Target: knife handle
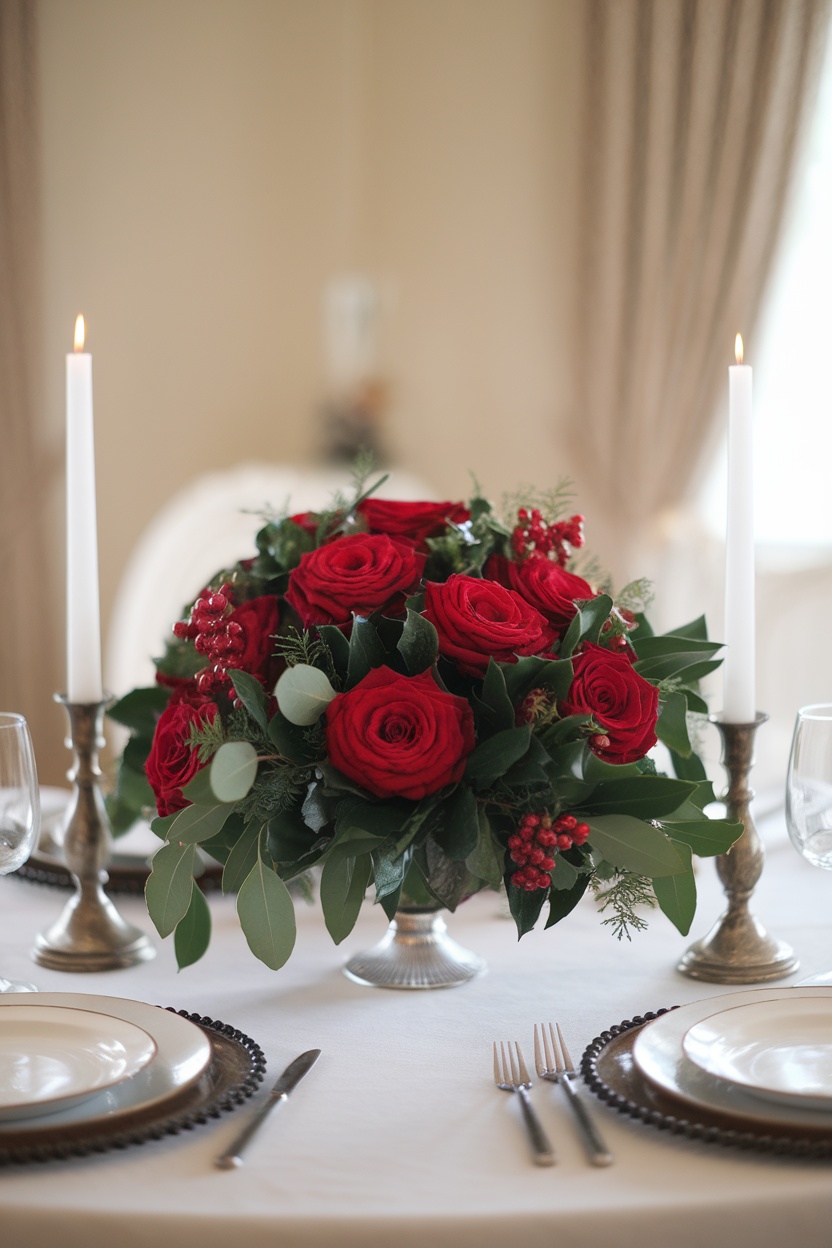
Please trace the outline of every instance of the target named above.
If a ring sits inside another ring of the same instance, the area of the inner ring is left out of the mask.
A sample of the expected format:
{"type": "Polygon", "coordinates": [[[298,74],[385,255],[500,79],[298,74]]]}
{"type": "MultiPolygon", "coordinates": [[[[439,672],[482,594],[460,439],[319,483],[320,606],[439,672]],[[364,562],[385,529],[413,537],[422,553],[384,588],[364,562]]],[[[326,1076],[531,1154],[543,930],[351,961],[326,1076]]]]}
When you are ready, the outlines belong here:
{"type": "Polygon", "coordinates": [[[288,1100],[287,1094],[283,1093],[276,1097],[270,1096],[257,1110],[225,1151],[216,1158],[215,1164],[218,1168],[225,1169],[237,1168],[243,1164],[242,1155],[244,1148],[263,1122],[272,1108],[279,1102],[288,1100]]]}

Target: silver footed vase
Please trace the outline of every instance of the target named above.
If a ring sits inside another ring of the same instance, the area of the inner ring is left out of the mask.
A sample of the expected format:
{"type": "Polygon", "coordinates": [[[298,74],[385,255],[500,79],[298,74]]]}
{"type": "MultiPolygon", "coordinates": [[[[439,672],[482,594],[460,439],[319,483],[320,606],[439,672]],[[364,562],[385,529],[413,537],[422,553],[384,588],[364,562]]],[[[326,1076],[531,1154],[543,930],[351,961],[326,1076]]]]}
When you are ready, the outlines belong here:
{"type": "Polygon", "coordinates": [[[460,945],[448,935],[444,909],[438,905],[420,905],[403,897],[381,941],[370,949],[351,957],[343,968],[344,974],[354,982],[363,986],[411,990],[455,987],[466,983],[486,970],[485,960],[460,945]]]}

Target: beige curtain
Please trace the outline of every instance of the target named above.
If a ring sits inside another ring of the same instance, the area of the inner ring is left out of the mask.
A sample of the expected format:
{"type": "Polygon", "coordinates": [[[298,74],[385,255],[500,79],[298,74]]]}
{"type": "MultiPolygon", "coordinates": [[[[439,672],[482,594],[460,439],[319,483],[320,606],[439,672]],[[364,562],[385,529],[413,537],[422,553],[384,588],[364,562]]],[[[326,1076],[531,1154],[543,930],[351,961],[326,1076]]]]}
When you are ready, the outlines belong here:
{"type": "Polygon", "coordinates": [[[42,369],[37,343],[42,335],[39,304],[39,279],[36,12],[34,0],[0,0],[0,439],[0,709],[25,713],[32,730],[41,779],[58,783],[69,759],[63,746],[62,712],[53,704],[52,695],[61,685],[59,646],[63,604],[55,601],[46,536],[47,501],[57,465],[44,449],[41,391],[42,369]]]}
{"type": "Polygon", "coordinates": [[[575,366],[577,409],[572,448],[582,492],[608,520],[607,549],[626,576],[628,555],[662,511],[682,500],[711,433],[739,330],[746,340],[746,361],[753,363],[754,330],[781,222],[803,123],[812,101],[829,19],[829,0],[584,0],[582,7],[579,242],[576,254],[575,366]]]}

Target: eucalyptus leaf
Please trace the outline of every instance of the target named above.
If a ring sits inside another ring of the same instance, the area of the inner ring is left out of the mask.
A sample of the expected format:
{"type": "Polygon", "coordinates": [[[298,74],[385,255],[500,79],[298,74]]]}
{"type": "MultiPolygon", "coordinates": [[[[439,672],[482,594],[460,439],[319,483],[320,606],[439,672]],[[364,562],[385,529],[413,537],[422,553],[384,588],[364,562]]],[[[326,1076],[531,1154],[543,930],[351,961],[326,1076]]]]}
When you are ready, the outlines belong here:
{"type": "Polygon", "coordinates": [[[695,878],[690,859],[690,848],[686,845],[676,841],[677,852],[686,860],[686,871],[669,876],[653,878],[652,883],[653,890],[661,910],[683,936],[688,934],[695,914],[697,897],[695,878]]]}
{"type": "Polygon", "coordinates": [[[653,879],[661,876],[677,874],[685,870],[685,863],[671,840],[662,831],[648,823],[628,815],[601,815],[585,817],[590,829],[589,840],[593,848],[602,854],[605,860],[620,869],[653,879]]]}
{"type": "Polygon", "coordinates": [[[320,900],[327,929],[337,945],[353,930],[372,874],[372,865],[369,853],[354,857],[328,857],[324,865],[320,882],[320,900]]]}
{"type": "Polygon", "coordinates": [[[229,803],[239,802],[249,793],[255,781],[258,765],[258,756],[255,747],[248,741],[230,741],[222,744],[213,756],[210,766],[210,779],[213,792],[219,801],[229,803]]]}
{"type": "Polygon", "coordinates": [[[262,825],[254,821],[246,825],[228,854],[224,866],[222,877],[222,890],[225,894],[237,892],[256,864],[259,848],[262,825]]]}
{"type": "Polygon", "coordinates": [[[257,861],[238,891],[237,900],[237,913],[248,945],[254,955],[272,969],[279,969],[290,957],[296,938],[296,922],[293,902],[284,882],[259,856],[257,861]]]}
{"type": "Polygon", "coordinates": [[[277,681],[274,692],[281,713],[291,723],[298,726],[308,726],[317,722],[337,693],[325,672],[316,667],[301,663],[286,669],[277,681]]]}
{"type": "Polygon", "coordinates": [[[188,911],[195,885],[193,879],[196,848],[194,844],[182,844],[175,842],[163,845],[153,856],[150,873],[145,886],[145,895],[148,912],[160,936],[167,937],[188,911]]]}
{"type": "Polygon", "coordinates": [[[207,950],[211,934],[211,918],[209,906],[200,888],[194,887],[189,908],[177,925],[174,934],[174,950],[178,968],[183,969],[199,960],[207,950]]]}
{"type": "Polygon", "coordinates": [[[178,811],[168,827],[168,835],[170,839],[189,844],[194,844],[211,838],[219,832],[232,812],[233,806],[227,803],[217,803],[211,806],[192,804],[178,811]]]}

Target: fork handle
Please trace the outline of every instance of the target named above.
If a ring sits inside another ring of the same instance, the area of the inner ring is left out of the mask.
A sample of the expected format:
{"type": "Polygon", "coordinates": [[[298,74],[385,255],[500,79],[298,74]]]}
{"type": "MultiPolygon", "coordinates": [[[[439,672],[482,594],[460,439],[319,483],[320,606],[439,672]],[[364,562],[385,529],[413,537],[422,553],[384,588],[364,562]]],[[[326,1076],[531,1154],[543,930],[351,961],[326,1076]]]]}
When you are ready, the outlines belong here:
{"type": "Polygon", "coordinates": [[[536,1114],[527,1091],[523,1086],[518,1086],[516,1090],[520,1100],[521,1108],[532,1146],[535,1165],[549,1166],[555,1163],[555,1155],[551,1144],[536,1114]]]}
{"type": "Polygon", "coordinates": [[[571,1080],[567,1077],[560,1080],[567,1091],[567,1098],[574,1111],[582,1131],[589,1156],[593,1165],[600,1166],[606,1166],[612,1164],[614,1159],[613,1154],[608,1150],[607,1146],[571,1080]]]}

